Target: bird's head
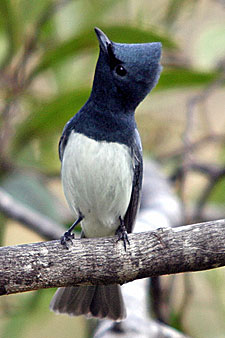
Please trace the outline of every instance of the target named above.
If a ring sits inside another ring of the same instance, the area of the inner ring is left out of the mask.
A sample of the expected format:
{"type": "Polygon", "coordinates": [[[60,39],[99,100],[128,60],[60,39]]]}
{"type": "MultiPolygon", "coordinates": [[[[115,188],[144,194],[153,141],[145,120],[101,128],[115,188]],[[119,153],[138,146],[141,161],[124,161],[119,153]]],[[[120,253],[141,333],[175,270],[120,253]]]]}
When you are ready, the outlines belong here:
{"type": "MultiPolygon", "coordinates": [[[[112,42],[99,28],[94,28],[99,41],[100,47],[100,52],[95,75],[93,90],[96,96],[106,95],[109,100],[111,96],[111,105],[113,110],[113,104],[117,104],[120,102],[127,110],[134,110],[137,106],[152,89],[156,85],[160,75],[161,69],[160,63],[161,51],[161,43],[157,42],[152,43],[130,44],[112,42]]],[[[106,97],[102,97],[102,100],[106,100],[106,97]]]]}

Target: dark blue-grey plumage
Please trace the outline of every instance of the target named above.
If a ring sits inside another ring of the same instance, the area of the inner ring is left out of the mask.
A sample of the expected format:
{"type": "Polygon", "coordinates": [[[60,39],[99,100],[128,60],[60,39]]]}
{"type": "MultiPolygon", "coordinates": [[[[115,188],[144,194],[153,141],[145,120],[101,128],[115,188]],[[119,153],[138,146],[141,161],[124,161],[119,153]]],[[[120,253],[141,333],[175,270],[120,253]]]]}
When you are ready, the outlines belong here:
{"type": "Polygon", "coordinates": [[[74,130],[87,136],[99,141],[117,142],[132,146],[135,135],[134,131],[136,127],[134,116],[135,109],[138,105],[157,83],[161,71],[161,67],[159,63],[161,54],[161,43],[129,44],[123,44],[112,42],[98,29],[95,30],[100,42],[100,53],[96,68],[92,91],[90,97],[86,103],[81,109],[65,126],[59,147],[60,159],[62,160],[63,151],[71,131],[74,130]],[[121,77],[116,74],[116,69],[112,68],[112,64],[116,67],[119,63],[115,63],[112,54],[120,64],[126,68],[127,74],[121,77]]]}
{"type": "Polygon", "coordinates": [[[143,168],[142,149],[140,137],[137,129],[135,129],[132,146],[131,148],[132,150],[132,157],[134,165],[133,169],[134,171],[133,183],[131,197],[129,205],[126,213],[124,218],[124,222],[126,229],[128,233],[131,233],[133,229],[137,214],[140,204],[141,192],[143,173],[143,168]]]}
{"type": "MultiPolygon", "coordinates": [[[[161,69],[160,63],[161,43],[129,44],[123,44],[110,41],[104,33],[97,28],[95,29],[100,45],[100,52],[96,68],[92,90],[89,99],[76,115],[66,124],[59,145],[59,154],[64,174],[64,181],[66,185],[67,197],[68,202],[87,198],[85,189],[81,189],[83,196],[73,197],[73,190],[65,181],[65,177],[79,189],[79,178],[73,179],[73,170],[77,172],[76,165],[80,163],[73,160],[67,161],[64,157],[65,152],[70,158],[87,150],[81,143],[86,141],[87,147],[91,147],[102,154],[103,149],[109,154],[100,158],[103,164],[109,155],[111,163],[122,160],[126,166],[123,173],[123,178],[130,193],[123,215],[118,214],[118,219],[115,218],[116,224],[110,226],[116,230],[115,225],[120,223],[119,230],[125,245],[127,241],[126,232],[132,232],[136,217],[139,208],[143,169],[141,140],[137,128],[134,116],[135,110],[137,106],[157,83],[161,69]],[[117,154],[118,158],[112,159],[112,154],[117,154]],[[74,149],[74,145],[79,146],[81,150],[74,149]],[[70,166],[69,170],[64,168],[70,166]]],[[[51,303],[51,309],[57,312],[66,313],[77,315],[84,314],[102,318],[106,317],[116,320],[123,319],[125,315],[125,310],[119,288],[118,286],[101,287],[65,288],[58,290],[51,303]]],[[[86,219],[87,215],[77,207],[72,206],[81,221],[89,225],[84,226],[82,236],[86,236],[85,230],[91,238],[95,232],[99,236],[110,232],[109,221],[112,216],[109,210],[109,219],[105,219],[106,224],[102,223],[101,215],[92,210],[95,220],[96,231],[90,232],[90,224],[86,219]],[[102,224],[102,231],[99,224],[102,224]]],[[[118,195],[118,184],[115,190],[111,187],[115,183],[112,177],[112,182],[104,181],[108,184],[107,189],[113,205],[118,195]]],[[[107,216],[107,208],[117,214],[115,206],[106,205],[103,197],[102,213],[107,216]]],[[[89,190],[95,199],[96,191],[91,180],[89,190]]],[[[86,170],[86,159],[83,157],[84,164],[81,170],[86,170]]],[[[118,173],[120,169],[116,168],[115,179],[119,178],[118,173]]],[[[94,161],[97,155],[88,153],[94,161]]],[[[68,237],[63,236],[63,243],[68,237]]],[[[100,170],[97,175],[102,175],[100,170]]],[[[122,201],[117,201],[119,206],[122,201]]],[[[98,209],[100,204],[95,204],[98,209]]],[[[65,235],[71,234],[70,230],[65,235]]],[[[127,196],[124,190],[123,195],[127,196]]]]}

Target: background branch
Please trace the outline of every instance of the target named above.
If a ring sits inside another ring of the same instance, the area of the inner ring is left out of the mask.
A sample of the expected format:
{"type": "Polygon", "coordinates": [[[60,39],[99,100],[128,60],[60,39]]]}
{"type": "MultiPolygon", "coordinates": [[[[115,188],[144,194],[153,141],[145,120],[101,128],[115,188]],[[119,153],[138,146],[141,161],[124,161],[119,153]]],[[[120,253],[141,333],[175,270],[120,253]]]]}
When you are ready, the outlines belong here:
{"type": "Polygon", "coordinates": [[[31,209],[27,207],[14,198],[4,190],[5,189],[0,188],[0,211],[6,216],[19,222],[20,222],[46,239],[50,240],[51,239],[56,239],[60,238],[64,230],[63,226],[62,226],[46,216],[43,215],[38,212],[31,209]]]}

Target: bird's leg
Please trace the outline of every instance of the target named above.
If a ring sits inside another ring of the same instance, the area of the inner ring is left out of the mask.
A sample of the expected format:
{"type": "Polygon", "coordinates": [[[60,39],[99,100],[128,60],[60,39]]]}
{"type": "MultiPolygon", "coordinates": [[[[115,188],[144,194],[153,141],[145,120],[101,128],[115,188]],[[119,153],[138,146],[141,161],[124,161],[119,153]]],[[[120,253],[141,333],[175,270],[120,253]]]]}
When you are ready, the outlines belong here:
{"type": "Polygon", "coordinates": [[[61,238],[61,244],[67,248],[68,250],[68,242],[72,242],[72,239],[74,239],[74,234],[72,232],[76,226],[77,225],[82,221],[84,217],[80,214],[78,218],[70,227],[64,234],[61,238]]]}
{"type": "Polygon", "coordinates": [[[123,241],[125,252],[126,250],[126,246],[128,242],[129,246],[130,244],[127,233],[126,228],[124,222],[124,221],[121,217],[121,216],[119,217],[120,223],[120,224],[116,232],[116,233],[118,236],[117,243],[120,239],[121,240],[123,241]]]}

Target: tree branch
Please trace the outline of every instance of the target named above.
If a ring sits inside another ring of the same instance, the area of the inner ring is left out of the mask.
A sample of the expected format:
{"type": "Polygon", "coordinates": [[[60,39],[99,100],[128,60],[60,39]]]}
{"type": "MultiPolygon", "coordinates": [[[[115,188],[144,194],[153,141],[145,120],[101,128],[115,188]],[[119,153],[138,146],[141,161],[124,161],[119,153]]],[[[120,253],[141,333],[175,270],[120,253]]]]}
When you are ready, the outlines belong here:
{"type": "Polygon", "coordinates": [[[117,242],[115,237],[74,240],[69,250],[65,249],[58,241],[53,241],[7,247],[0,248],[0,294],[2,295],[34,290],[44,288],[91,284],[121,284],[138,279],[153,276],[191,271],[197,271],[216,268],[225,265],[225,252],[224,248],[225,236],[225,219],[175,228],[160,228],[152,232],[129,234],[130,245],[125,253],[122,242],[117,242]]]}
{"type": "Polygon", "coordinates": [[[20,222],[29,228],[33,230],[43,237],[48,240],[60,238],[64,230],[63,226],[55,222],[46,216],[43,215],[37,211],[31,209],[27,207],[14,198],[4,190],[5,189],[0,188],[0,210],[4,215],[9,217],[15,220],[20,222]]]}

